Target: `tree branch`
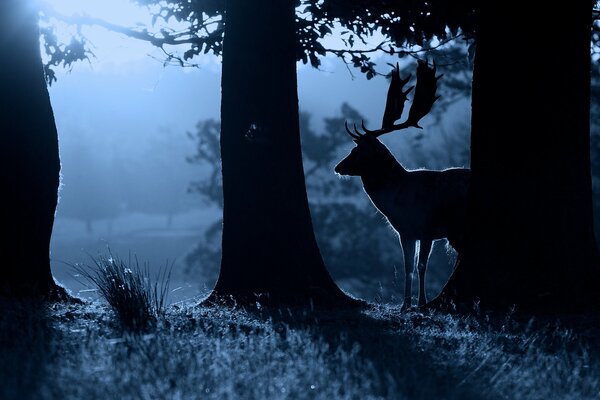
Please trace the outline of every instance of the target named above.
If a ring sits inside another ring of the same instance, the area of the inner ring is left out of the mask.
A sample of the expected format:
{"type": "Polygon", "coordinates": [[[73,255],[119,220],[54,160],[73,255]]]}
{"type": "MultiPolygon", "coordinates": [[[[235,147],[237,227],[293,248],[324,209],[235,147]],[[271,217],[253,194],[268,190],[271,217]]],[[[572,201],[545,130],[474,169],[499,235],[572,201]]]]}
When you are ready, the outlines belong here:
{"type": "Polygon", "coordinates": [[[55,18],[61,21],[77,26],[99,26],[111,31],[123,34],[130,37],[148,42],[157,47],[162,47],[166,45],[171,45],[175,46],[184,44],[188,44],[201,46],[204,42],[202,38],[192,35],[187,32],[171,34],[163,30],[161,33],[162,37],[151,33],[146,30],[138,30],[114,24],[99,18],[91,17],[85,14],[79,15],[67,16],[53,11],[47,12],[47,15],[55,18]]]}
{"type": "Polygon", "coordinates": [[[325,48],[324,50],[329,53],[333,54],[337,56],[342,56],[346,54],[366,54],[381,51],[387,54],[394,55],[392,54],[409,55],[416,55],[436,50],[459,38],[464,36],[462,33],[457,35],[440,41],[437,45],[428,47],[422,47],[417,50],[413,50],[404,48],[401,50],[391,48],[387,50],[383,47],[387,45],[391,46],[391,42],[387,40],[380,43],[376,46],[368,49],[337,49],[325,48]]]}

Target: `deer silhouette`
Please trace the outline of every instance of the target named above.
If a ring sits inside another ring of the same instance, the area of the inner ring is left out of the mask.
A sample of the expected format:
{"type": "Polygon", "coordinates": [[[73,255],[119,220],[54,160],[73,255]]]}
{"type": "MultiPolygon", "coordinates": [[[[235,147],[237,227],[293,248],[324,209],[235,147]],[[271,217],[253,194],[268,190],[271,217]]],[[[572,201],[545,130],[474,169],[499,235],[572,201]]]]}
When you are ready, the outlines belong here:
{"type": "Polygon", "coordinates": [[[364,190],[373,204],[385,217],[398,234],[404,257],[405,273],[404,310],[412,306],[411,298],[412,284],[415,262],[418,266],[419,278],[418,306],[426,305],[425,278],[428,260],[434,240],[446,238],[451,246],[460,254],[468,186],[470,178],[470,170],[465,168],[451,168],[439,171],[421,169],[412,171],[405,169],[394,157],[390,151],[377,137],[384,134],[412,127],[422,129],[418,122],[429,113],[437,98],[437,81],[441,76],[436,76],[436,65],[430,68],[427,62],[419,60],[416,73],[416,85],[404,90],[404,86],[410,81],[410,75],[405,79],[401,79],[398,63],[393,69],[381,129],[369,130],[362,121],[362,134],[354,125],[351,131],[345,122],[346,131],[357,145],[335,168],[335,172],[341,175],[357,176],[361,178],[364,190]],[[402,115],[407,96],[414,89],[414,95],[407,119],[402,123],[394,124],[402,115]],[[418,259],[414,258],[418,242],[418,259]]]}

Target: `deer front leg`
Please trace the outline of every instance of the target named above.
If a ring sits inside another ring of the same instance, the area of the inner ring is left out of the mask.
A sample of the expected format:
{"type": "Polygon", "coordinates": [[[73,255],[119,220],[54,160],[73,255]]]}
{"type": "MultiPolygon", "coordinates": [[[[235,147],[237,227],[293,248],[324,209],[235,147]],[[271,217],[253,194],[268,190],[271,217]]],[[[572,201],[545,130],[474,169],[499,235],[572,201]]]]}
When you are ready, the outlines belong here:
{"type": "Polygon", "coordinates": [[[427,299],[425,289],[425,278],[428,261],[432,246],[432,240],[420,240],[419,245],[418,267],[419,279],[419,298],[418,302],[419,308],[427,303],[427,299]]]}
{"type": "Polygon", "coordinates": [[[416,240],[401,240],[400,242],[403,250],[405,271],[405,280],[404,301],[403,305],[401,309],[406,310],[410,308],[412,304],[411,298],[412,290],[412,283],[414,268],[414,264],[415,248],[416,240]]]}

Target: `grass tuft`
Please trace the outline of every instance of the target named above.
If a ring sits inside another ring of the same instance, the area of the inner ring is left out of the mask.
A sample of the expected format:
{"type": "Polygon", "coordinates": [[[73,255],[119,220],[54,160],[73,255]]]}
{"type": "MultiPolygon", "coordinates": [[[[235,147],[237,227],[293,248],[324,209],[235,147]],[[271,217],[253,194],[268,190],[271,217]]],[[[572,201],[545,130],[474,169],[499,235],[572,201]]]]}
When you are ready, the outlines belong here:
{"type": "Polygon", "coordinates": [[[98,288],[100,296],[105,299],[117,316],[124,328],[134,331],[144,331],[154,327],[159,320],[163,317],[166,311],[171,272],[171,266],[159,269],[156,279],[151,279],[149,265],[146,263],[141,266],[136,256],[132,262],[130,256],[127,262],[113,255],[109,250],[107,255],[92,257],[93,265],[75,265],[74,267],[78,273],[98,288]]]}

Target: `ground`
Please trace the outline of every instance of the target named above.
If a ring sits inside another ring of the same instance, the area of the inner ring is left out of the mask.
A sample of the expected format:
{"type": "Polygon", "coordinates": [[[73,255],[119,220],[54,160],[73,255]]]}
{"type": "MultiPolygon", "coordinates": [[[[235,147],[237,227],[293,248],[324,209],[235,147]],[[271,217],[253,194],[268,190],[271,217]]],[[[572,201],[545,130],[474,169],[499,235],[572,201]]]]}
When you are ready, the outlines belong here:
{"type": "Polygon", "coordinates": [[[364,310],[294,311],[285,309],[269,310],[258,307],[199,307],[191,303],[171,306],[155,328],[137,334],[123,330],[112,310],[99,300],[76,304],[57,304],[53,305],[0,303],[0,358],[0,399],[376,399],[600,399],[599,318],[587,315],[558,319],[549,317],[533,319],[515,313],[501,316],[478,315],[460,316],[441,313],[400,312],[397,306],[374,304],[364,310]]]}

